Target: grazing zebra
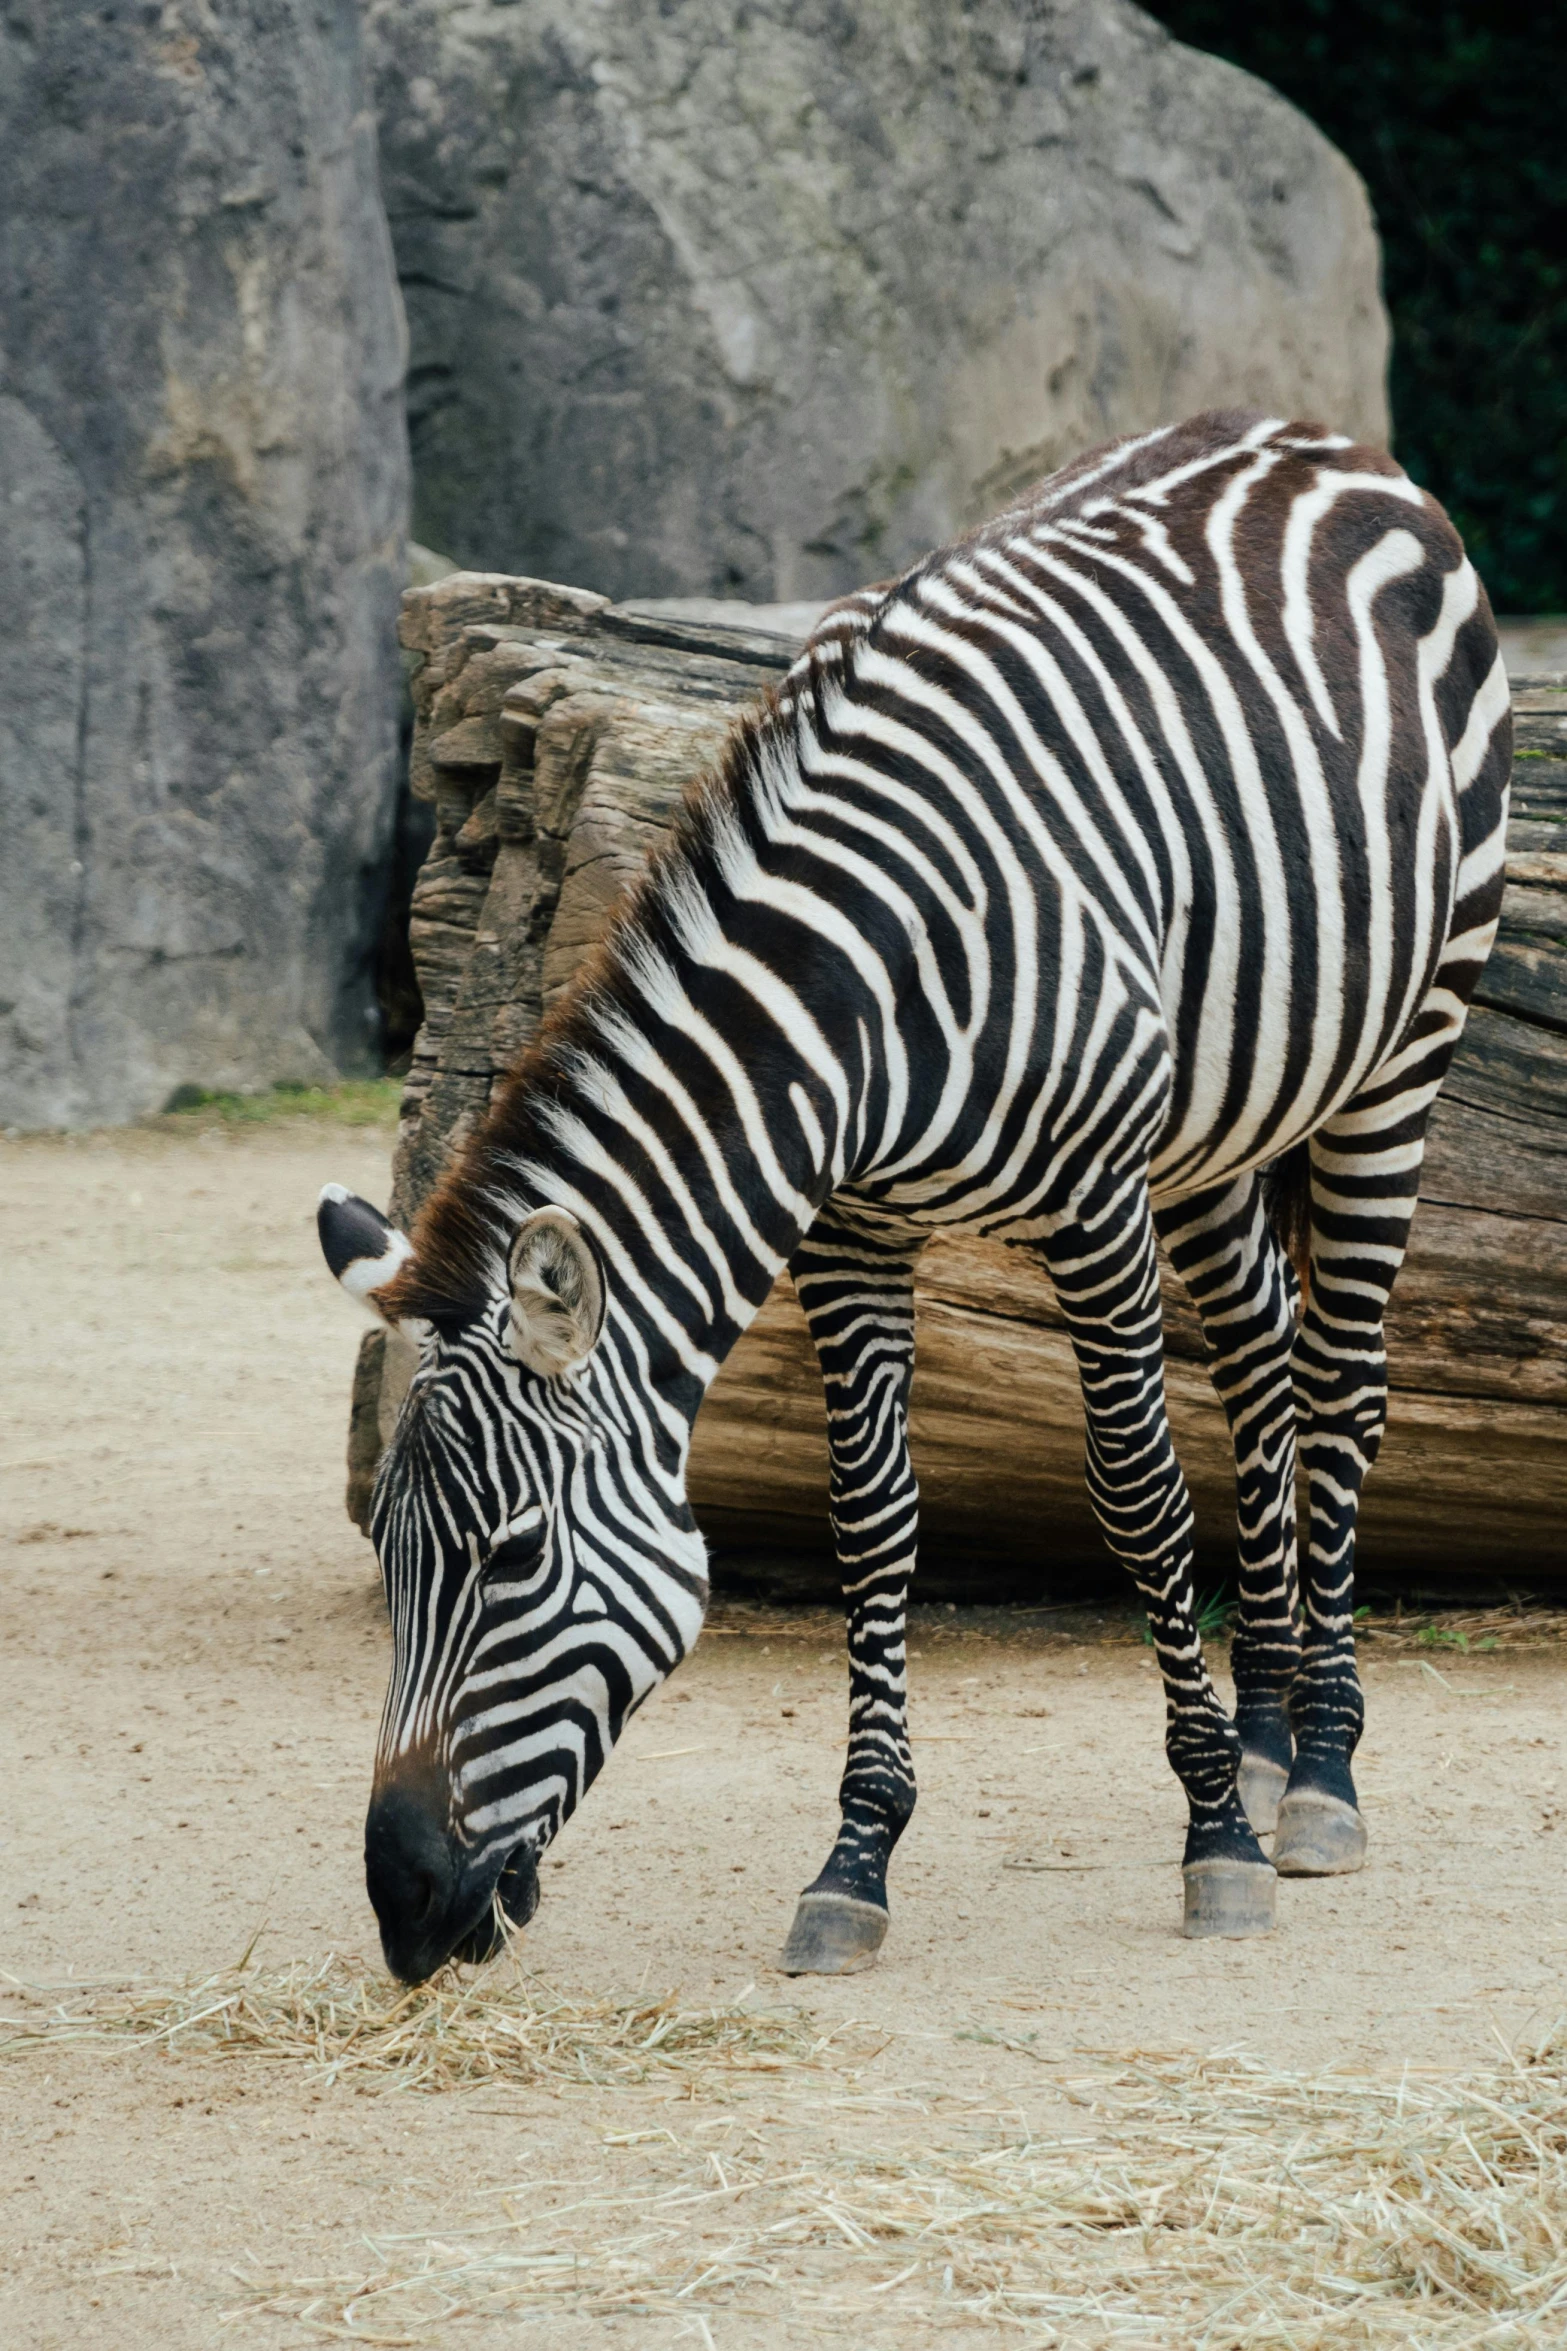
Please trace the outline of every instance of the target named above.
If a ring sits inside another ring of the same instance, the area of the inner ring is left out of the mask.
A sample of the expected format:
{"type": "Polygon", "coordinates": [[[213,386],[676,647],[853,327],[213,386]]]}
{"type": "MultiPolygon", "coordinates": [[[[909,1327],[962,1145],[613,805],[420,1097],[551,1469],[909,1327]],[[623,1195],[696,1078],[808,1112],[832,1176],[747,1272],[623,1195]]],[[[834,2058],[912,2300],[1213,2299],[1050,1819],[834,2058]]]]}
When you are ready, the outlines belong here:
{"type": "Polygon", "coordinates": [[[1272,1925],[1276,1875],[1355,1869],[1366,1844],[1350,1768],[1363,1717],[1351,1632],[1356,1504],[1385,1425],[1383,1315],[1415,1210],[1426,1122],[1493,936],[1502,891],[1510,702],[1486,598],[1446,517],[1386,456],[1309,425],[1214,413],[1085,456],[973,536],[831,609],[770,705],[746,721],[407,1238],[335,1186],[319,1211],[326,1259],[351,1293],[421,1339],[420,1363],[377,1483],[373,1521],[395,1638],[365,1850],[388,1963],[409,1980],[493,1945],[493,1897],[518,1921],[537,1904],[537,1859],[595,1778],[626,1721],[696,1642],[708,1586],[684,1481],[691,1427],[709,1383],[786,1265],[808,1316],[827,1386],[833,1524],[849,1621],[850,1721],[838,1840],[795,1915],[783,1967],[832,1973],[867,1963],[885,1935],[887,1862],[916,1800],[905,1710],[905,1606],[915,1561],[916,1489],[907,1443],[917,1253],[933,1231],[987,1233],[1041,1252],[1082,1373],[1091,1496],[1108,1541],[1144,1592],[1167,1700],[1167,1753],[1187,1795],[1186,1931],[1245,1935],[1272,1925]],[[1233,1722],[1210,1682],[1194,1618],[1191,1509],[1165,1418],[1156,1235],[1197,1303],[1235,1445],[1241,1570],[1233,1722]],[[1296,1431],[1310,1486],[1303,1606],[1295,1554],[1296,1431]]]}

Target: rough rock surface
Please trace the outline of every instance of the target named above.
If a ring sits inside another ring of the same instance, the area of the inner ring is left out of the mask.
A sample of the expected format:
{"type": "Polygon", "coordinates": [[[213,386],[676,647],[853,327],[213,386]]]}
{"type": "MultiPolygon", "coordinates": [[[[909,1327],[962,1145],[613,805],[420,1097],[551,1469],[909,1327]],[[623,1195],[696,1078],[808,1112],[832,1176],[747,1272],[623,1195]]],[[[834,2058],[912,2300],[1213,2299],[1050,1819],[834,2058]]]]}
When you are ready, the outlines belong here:
{"type": "MultiPolygon", "coordinates": [[[[734,714],[791,660],[796,643],[753,624],[724,627],[524,580],[461,574],[405,598],[401,633],[415,661],[414,788],[436,804],[438,833],[413,897],[413,943],[428,1009],[405,1100],[392,1213],[408,1224],[446,1159],[605,923],[619,889],[660,835],[734,714]]],[[[1502,930],[1433,1125],[1414,1240],[1388,1317],[1393,1415],[1363,1512],[1363,1563],[1428,1579],[1520,1568],[1558,1572],[1567,1471],[1567,686],[1514,682],[1517,753],[1502,930]]],[[[911,1433],[922,1496],[923,1592],[1040,1595],[1104,1556],[1084,1491],[1082,1417],[1071,1349],[1045,1272],[1025,1249],[938,1238],[921,1258],[911,1433]]],[[[717,1542],[798,1555],[826,1547],[827,1472],[822,1387],[807,1327],[785,1276],[717,1379],[697,1425],[690,1490],[704,1529],[717,1542]]],[[[1170,1411],[1205,1543],[1220,1562],[1233,1545],[1233,1460],[1193,1310],[1173,1279],[1165,1289],[1170,1411]]],[[[408,1372],[402,1342],[376,1333],[364,1343],[350,1446],[350,1509],[359,1517],[408,1372]]]]}
{"type": "Polygon", "coordinates": [[[1384,440],[1386,332],[1368,200],[1352,168],[1296,110],[1239,69],[1181,46],[1125,0],[687,0],[655,7],[646,0],[368,0],[383,175],[410,325],[416,535],[469,565],[571,580],[617,597],[686,594],[793,600],[827,596],[900,569],[1084,447],[1212,405],[1269,405],[1384,440]]]}
{"type": "Polygon", "coordinates": [[[374,1042],[371,967],[396,791],[396,600],[402,581],[408,469],[400,401],[404,343],[353,0],[271,0],[219,13],[195,0],[92,10],[13,0],[0,19],[0,517],[0,641],[7,651],[0,748],[0,1121],[26,1126],[118,1119],[159,1104],[179,1082],[242,1087],[359,1065],[374,1042]]]}

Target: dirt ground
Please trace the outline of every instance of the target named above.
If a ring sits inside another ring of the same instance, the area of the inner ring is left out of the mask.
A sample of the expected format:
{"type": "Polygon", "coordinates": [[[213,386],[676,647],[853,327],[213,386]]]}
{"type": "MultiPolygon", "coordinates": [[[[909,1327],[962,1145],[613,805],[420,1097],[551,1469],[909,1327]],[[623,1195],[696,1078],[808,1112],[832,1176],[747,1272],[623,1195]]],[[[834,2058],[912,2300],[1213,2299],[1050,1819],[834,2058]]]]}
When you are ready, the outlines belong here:
{"type": "MultiPolygon", "coordinates": [[[[911,1647],[921,1806],[895,1863],[893,1932],[873,1973],[792,1986],[771,1971],[797,1892],[824,1858],[834,1826],[846,1675],[831,1619],[720,1605],[694,1659],[644,1713],[550,1860],[527,1962],[574,1993],[678,1988],[692,2001],[752,1995],[874,2028],[874,2056],[840,2079],[770,2077],[725,2103],[654,2085],[454,2096],[358,2096],[298,2067],[78,2047],[6,2057],[0,2120],[0,2343],[35,2348],[304,2344],[294,2318],[248,2314],[236,2274],[352,2274],[367,2234],[452,2228],[499,2186],[640,2183],[713,2147],[737,2122],[784,2156],[920,2143],[938,2132],[1050,2124],[1054,2062],[1089,2052],[1242,2047],[1285,2067],[1485,2066],[1567,2006],[1563,1721],[1567,1649],[1429,1656],[1369,1643],[1368,1730],[1358,1771],[1373,1842],[1363,1877],[1281,1886],[1277,1936],[1245,1946],[1178,1939],[1181,1800],[1163,1762],[1157,1678],[1127,1619],[919,1613],[911,1647]]],[[[193,1121],[123,1134],[0,1143],[6,1346],[1,1465],[0,1966],[30,1985],[192,1977],[234,1961],[260,1930],[255,1963],[375,1950],[359,1844],[387,1641],[372,1554],[340,1510],[346,1391],[362,1324],[319,1265],[312,1203],[325,1178],[385,1198],[390,1137],[308,1119],[230,1130],[193,1121]]],[[[739,2317],[557,2317],[452,2328],[458,2343],[787,2345],[925,2343],[869,2315],[825,2332],[781,2295],[739,2317]]],[[[954,2318],[943,2344],[1003,2339],[954,2318]]]]}

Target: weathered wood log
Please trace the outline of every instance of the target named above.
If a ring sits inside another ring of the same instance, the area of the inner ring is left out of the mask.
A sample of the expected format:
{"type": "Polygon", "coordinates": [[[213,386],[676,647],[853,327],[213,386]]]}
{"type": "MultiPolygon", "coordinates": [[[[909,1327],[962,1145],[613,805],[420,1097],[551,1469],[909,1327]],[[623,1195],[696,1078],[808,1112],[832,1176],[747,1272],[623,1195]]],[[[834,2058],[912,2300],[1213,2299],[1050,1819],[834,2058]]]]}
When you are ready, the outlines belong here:
{"type": "MultiPolygon", "coordinates": [[[[406,1222],[603,925],[622,886],[663,834],[687,785],[713,759],[735,714],[793,658],[797,639],[639,610],[545,583],[462,574],[405,597],[402,638],[414,662],[414,789],[435,804],[439,830],[413,897],[413,946],[427,1005],[403,1106],[392,1213],[406,1222]]],[[[1428,1579],[1555,1570],[1567,1515],[1567,683],[1554,676],[1515,683],[1518,754],[1502,932],[1433,1127],[1413,1245],[1389,1317],[1392,1423],[1362,1514],[1364,1566],[1428,1579]]],[[[1087,1504],[1076,1371],[1047,1276],[1027,1251],[944,1238],[921,1260],[912,1437],[921,1486],[926,1588],[1009,1596],[1070,1588],[1106,1557],[1087,1504]]],[[[803,1318],[785,1276],[715,1384],[697,1426],[690,1485],[700,1520],[719,1546],[807,1556],[827,1551],[825,1425],[819,1378],[803,1318]]],[[[1165,1284],[1171,1416],[1206,1549],[1221,1557],[1230,1541],[1234,1483],[1226,1427],[1207,1378],[1197,1320],[1177,1283],[1165,1284]]],[[[390,1342],[379,1370],[362,1369],[349,1495],[359,1518],[403,1372],[390,1342]]]]}

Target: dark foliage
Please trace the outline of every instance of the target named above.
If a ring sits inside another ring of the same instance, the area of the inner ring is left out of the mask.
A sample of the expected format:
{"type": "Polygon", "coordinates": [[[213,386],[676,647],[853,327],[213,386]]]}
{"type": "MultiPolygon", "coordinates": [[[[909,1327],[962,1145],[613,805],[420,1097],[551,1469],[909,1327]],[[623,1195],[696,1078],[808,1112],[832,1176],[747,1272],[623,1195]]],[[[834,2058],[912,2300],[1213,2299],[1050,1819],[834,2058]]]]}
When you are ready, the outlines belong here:
{"type": "Polygon", "coordinates": [[[1385,247],[1385,289],[1395,333],[1391,388],[1397,454],[1412,475],[1444,501],[1501,611],[1567,611],[1567,134],[1567,5],[1561,0],[1516,5],[1484,0],[1148,0],[1153,12],[1180,40],[1228,59],[1272,84],[1320,126],[1366,179],[1385,247]]]}

